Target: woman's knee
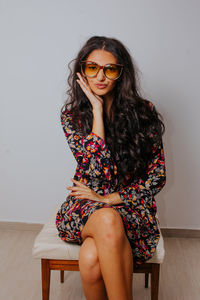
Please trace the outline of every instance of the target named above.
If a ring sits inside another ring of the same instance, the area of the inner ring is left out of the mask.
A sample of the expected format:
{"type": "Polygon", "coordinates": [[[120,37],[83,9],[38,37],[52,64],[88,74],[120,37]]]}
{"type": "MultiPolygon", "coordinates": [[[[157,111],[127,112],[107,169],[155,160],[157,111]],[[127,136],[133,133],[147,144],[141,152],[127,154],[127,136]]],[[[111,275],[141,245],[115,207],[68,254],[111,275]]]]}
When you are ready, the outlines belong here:
{"type": "MultiPolygon", "coordinates": [[[[88,225],[88,228],[90,232],[94,238],[99,238],[101,239],[103,243],[115,244],[119,244],[119,242],[123,242],[125,235],[125,233],[123,223],[120,215],[117,211],[112,208],[103,208],[96,211],[91,215],[89,221],[88,219],[88,224],[85,225],[86,226],[88,225]]],[[[86,228],[85,232],[87,235],[87,226],[86,228]]]]}
{"type": "Polygon", "coordinates": [[[97,251],[94,240],[90,237],[89,237],[84,240],[84,241],[80,249],[79,258],[79,265],[81,276],[83,280],[92,284],[99,280],[101,277],[101,272],[100,270],[98,258],[97,251]]]}
{"type": "Polygon", "coordinates": [[[120,215],[115,209],[111,208],[102,208],[94,212],[96,213],[95,218],[100,220],[101,223],[106,225],[113,226],[119,226],[121,223],[121,219],[120,215]]]}
{"type": "Polygon", "coordinates": [[[119,243],[124,241],[125,236],[125,232],[124,227],[120,214],[115,210],[111,208],[111,209],[106,208],[102,212],[100,217],[102,222],[101,221],[103,232],[103,242],[107,242],[113,246],[118,245],[119,243]]]}

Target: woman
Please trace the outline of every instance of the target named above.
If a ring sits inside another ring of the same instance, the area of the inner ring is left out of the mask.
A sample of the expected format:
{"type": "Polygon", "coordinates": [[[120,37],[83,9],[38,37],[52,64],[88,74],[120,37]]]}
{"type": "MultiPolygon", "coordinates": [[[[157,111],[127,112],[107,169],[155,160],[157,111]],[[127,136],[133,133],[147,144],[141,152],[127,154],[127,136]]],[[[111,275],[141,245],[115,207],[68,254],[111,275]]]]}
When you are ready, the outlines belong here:
{"type": "Polygon", "coordinates": [[[115,39],[95,36],[88,40],[78,54],[75,63],[68,80],[70,87],[68,93],[69,97],[62,110],[61,115],[62,125],[68,143],[77,161],[76,173],[72,181],[74,185],[67,188],[70,192],[57,214],[56,223],[60,238],[67,242],[74,242],[81,245],[79,259],[80,274],[85,295],[88,300],[98,300],[109,299],[128,300],[132,299],[132,277],[133,269],[152,257],[155,251],[160,235],[155,216],[157,210],[154,195],[160,191],[165,183],[165,171],[164,156],[162,144],[162,135],[164,131],[164,126],[153,104],[140,96],[136,84],[136,73],[130,55],[122,43],[115,39]]]}

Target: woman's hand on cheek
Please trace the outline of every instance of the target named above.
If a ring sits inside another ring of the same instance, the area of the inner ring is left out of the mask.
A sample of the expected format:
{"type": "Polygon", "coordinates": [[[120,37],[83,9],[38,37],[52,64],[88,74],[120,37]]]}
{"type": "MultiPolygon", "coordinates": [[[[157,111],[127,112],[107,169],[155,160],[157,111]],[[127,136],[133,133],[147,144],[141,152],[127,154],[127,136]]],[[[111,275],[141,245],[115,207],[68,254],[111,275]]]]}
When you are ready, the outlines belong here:
{"type": "Polygon", "coordinates": [[[71,179],[75,186],[71,186],[67,187],[67,189],[72,191],[69,195],[69,196],[73,196],[77,199],[81,199],[80,200],[84,199],[97,201],[106,203],[106,199],[104,196],[100,195],[94,191],[78,181],[73,179],[71,179]]]}
{"type": "Polygon", "coordinates": [[[93,110],[96,110],[103,109],[103,99],[99,96],[93,93],[89,85],[86,80],[82,76],[78,71],[77,74],[77,75],[79,79],[76,80],[79,85],[89,100],[92,106],[93,110]]]}

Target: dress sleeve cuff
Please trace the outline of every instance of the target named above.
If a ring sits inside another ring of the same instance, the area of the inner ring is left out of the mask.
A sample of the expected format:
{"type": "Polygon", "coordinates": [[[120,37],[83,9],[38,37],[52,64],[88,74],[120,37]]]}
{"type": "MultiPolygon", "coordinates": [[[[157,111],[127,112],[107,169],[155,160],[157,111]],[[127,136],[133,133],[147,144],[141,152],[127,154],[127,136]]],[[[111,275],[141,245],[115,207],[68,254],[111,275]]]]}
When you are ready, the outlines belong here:
{"type": "Polygon", "coordinates": [[[150,190],[146,189],[144,185],[142,184],[134,184],[136,185],[132,185],[125,187],[118,191],[121,199],[126,205],[130,205],[133,207],[138,207],[138,205],[144,205],[145,202],[148,201],[149,197],[151,198],[152,196],[152,194],[150,190]]]}

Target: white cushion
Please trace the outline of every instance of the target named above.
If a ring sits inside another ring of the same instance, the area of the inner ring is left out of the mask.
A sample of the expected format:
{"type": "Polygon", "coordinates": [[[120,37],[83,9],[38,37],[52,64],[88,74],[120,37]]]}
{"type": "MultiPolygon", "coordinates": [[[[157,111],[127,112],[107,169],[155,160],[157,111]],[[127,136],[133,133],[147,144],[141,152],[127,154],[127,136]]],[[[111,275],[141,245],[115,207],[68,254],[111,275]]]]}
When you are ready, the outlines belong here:
{"type": "MultiPolygon", "coordinates": [[[[56,216],[57,212],[61,205],[57,205],[49,218],[36,238],[33,246],[32,253],[34,258],[39,258],[65,260],[78,260],[78,258],[80,247],[79,245],[62,241],[58,235],[58,231],[55,224],[56,216]]],[[[162,263],[164,258],[165,251],[164,250],[164,242],[161,234],[160,239],[153,257],[146,262],[149,263],[162,263]]]]}

